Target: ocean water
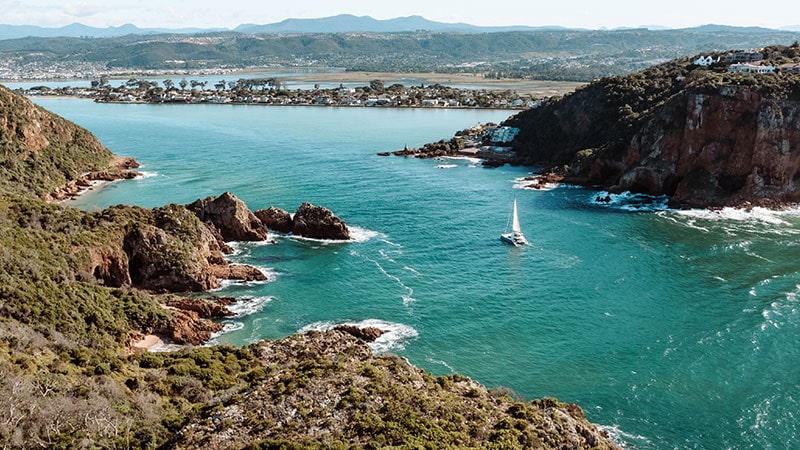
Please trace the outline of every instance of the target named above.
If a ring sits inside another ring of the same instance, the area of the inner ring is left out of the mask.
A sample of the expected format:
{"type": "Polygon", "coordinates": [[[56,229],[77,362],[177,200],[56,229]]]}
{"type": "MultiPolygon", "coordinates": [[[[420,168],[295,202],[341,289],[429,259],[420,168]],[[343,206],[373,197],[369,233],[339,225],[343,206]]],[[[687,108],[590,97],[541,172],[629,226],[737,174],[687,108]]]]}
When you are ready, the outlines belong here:
{"type": "Polygon", "coordinates": [[[567,186],[543,191],[525,190],[519,180],[529,169],[506,167],[489,170],[464,159],[442,161],[379,157],[376,153],[451,137],[456,130],[509,116],[507,111],[296,108],[212,105],[106,105],[72,99],[37,99],[39,103],[93,131],[114,153],[136,157],[143,165],[144,179],[113,183],[81,197],[74,205],[88,210],[122,202],[150,207],[232,191],[254,210],[272,205],[292,211],[304,201],[326,206],[348,223],[357,239],[348,243],[330,243],[273,235],[274,244],[239,243],[233,260],[258,266],[272,277],[269,283],[226,285],[218,294],[244,298],[216,342],[238,345],[346,323],[376,326],[390,332],[372,346],[378,351],[395,353],[436,374],[461,373],[492,387],[505,387],[528,399],[549,396],[582,405],[589,419],[603,426],[629,448],[796,448],[800,423],[800,212],[668,211],[661,200],[617,195],[609,204],[595,202],[603,193],[567,186]],[[521,225],[532,245],[515,249],[500,243],[514,197],[518,199],[521,225]]]}

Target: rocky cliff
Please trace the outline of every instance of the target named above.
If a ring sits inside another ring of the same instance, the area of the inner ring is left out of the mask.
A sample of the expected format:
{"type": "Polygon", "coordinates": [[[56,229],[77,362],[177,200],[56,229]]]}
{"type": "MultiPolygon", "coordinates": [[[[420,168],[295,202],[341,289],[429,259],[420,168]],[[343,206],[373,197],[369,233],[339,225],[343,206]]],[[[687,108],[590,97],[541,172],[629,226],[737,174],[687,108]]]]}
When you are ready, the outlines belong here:
{"type": "Polygon", "coordinates": [[[727,66],[705,68],[693,65],[688,58],[669,62],[629,76],[599,80],[572,94],[516,116],[508,122],[522,129],[513,146],[524,163],[543,166],[566,177],[567,181],[588,185],[599,185],[606,189],[668,196],[672,206],[705,207],[756,204],[775,206],[800,201],[800,89],[800,75],[778,73],[747,75],[727,72],[727,66]]]}
{"type": "Polygon", "coordinates": [[[118,159],[88,131],[40,107],[0,85],[0,140],[2,163],[0,167],[0,188],[16,191],[22,189],[43,199],[70,183],[74,183],[92,173],[109,178],[128,176],[126,170],[133,168],[130,160],[118,159]]]}

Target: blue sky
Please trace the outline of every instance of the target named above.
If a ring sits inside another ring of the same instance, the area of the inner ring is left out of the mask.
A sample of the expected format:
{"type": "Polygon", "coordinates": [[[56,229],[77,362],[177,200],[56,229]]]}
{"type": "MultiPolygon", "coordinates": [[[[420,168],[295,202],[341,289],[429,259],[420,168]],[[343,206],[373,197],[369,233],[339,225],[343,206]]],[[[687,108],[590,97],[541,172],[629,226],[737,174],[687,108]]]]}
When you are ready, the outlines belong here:
{"type": "Polygon", "coordinates": [[[477,25],[525,25],[534,26],[557,25],[590,29],[658,25],[674,28],[688,27],[711,23],[741,26],[760,26],[773,28],[800,25],[800,2],[767,0],[755,2],[710,0],[704,1],[677,0],[650,2],[639,0],[497,0],[493,1],[455,0],[415,0],[393,1],[369,0],[303,0],[299,1],[209,0],[173,1],[163,0],[0,0],[0,23],[6,24],[57,27],[76,22],[97,27],[118,26],[130,22],[140,27],[182,28],[186,27],[231,28],[243,23],[273,23],[288,18],[314,18],[343,14],[366,15],[381,19],[415,15],[442,22],[464,22],[477,25]]]}

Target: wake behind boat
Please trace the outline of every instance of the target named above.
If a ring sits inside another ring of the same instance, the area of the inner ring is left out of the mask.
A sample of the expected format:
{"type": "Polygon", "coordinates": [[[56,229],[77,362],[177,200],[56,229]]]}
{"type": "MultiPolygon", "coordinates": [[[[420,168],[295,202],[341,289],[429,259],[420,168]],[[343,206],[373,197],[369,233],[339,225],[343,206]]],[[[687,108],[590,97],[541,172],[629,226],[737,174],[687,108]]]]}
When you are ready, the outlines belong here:
{"type": "MultiPolygon", "coordinates": [[[[513,202],[512,213],[509,221],[511,225],[511,232],[508,232],[501,234],[500,239],[505,242],[516,247],[518,247],[529,244],[523,233],[522,234],[520,223],[518,218],[516,196],[513,202]]],[[[506,231],[509,229],[507,224],[506,231]]]]}

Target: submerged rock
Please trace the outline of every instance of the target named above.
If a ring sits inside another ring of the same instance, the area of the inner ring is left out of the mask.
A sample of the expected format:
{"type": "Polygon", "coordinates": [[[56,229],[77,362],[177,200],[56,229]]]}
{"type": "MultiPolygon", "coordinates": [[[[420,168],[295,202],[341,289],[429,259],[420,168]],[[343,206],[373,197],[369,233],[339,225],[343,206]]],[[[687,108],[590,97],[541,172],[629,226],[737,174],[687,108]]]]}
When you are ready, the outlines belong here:
{"type": "Polygon", "coordinates": [[[350,240],[350,232],[344,221],[335,216],[331,210],[321,206],[315,206],[305,201],[297,210],[294,217],[293,232],[296,235],[318,239],[350,240]]]}

